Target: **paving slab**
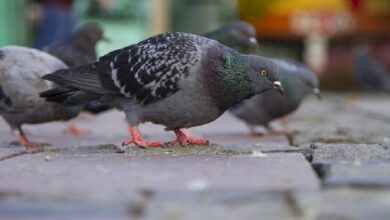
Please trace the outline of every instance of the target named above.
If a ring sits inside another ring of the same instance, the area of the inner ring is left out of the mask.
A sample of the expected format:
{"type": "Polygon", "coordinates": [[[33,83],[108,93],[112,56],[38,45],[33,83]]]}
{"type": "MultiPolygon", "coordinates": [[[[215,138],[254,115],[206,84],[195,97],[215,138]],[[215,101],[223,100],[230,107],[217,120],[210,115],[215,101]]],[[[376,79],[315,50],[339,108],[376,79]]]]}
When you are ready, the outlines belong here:
{"type": "MultiPolygon", "coordinates": [[[[378,112],[371,113],[366,110],[358,100],[363,99],[371,99],[370,104],[376,102],[384,102],[383,98],[378,99],[374,96],[366,97],[361,98],[349,95],[338,95],[325,95],[323,101],[309,99],[305,101],[298,111],[291,116],[289,122],[286,126],[288,130],[297,132],[292,139],[293,145],[297,146],[309,143],[350,143],[383,144],[389,142],[390,132],[390,121],[383,119],[387,117],[378,112]]],[[[387,95],[387,100],[390,98],[387,95]]],[[[370,105],[368,103],[363,105],[370,105]]]]}
{"type": "Polygon", "coordinates": [[[364,188],[354,188],[344,187],[346,188],[326,189],[322,192],[321,199],[321,205],[316,220],[368,220],[366,219],[375,220],[385,220],[390,218],[390,191],[388,190],[364,188]]]}
{"type": "Polygon", "coordinates": [[[342,187],[344,188],[327,188],[323,191],[309,192],[295,192],[287,191],[283,192],[229,191],[222,190],[214,191],[168,191],[162,192],[144,191],[133,194],[132,198],[126,201],[115,203],[74,201],[42,200],[32,199],[28,200],[8,199],[0,201],[0,217],[7,219],[86,219],[214,219],[264,219],[287,220],[291,219],[340,220],[348,219],[359,220],[386,220],[390,215],[390,191],[378,189],[342,187]]]}
{"type": "Polygon", "coordinates": [[[324,181],[325,187],[354,186],[378,188],[390,187],[390,160],[386,161],[380,161],[358,162],[343,164],[334,164],[326,168],[325,172],[324,181]]]}
{"type": "Polygon", "coordinates": [[[390,113],[389,109],[390,109],[389,95],[387,94],[383,94],[377,93],[379,94],[360,94],[358,98],[357,96],[354,105],[358,108],[364,110],[368,113],[368,115],[374,116],[376,113],[378,121],[379,120],[390,120],[390,113]]]}
{"type": "Polygon", "coordinates": [[[347,161],[357,161],[368,160],[372,161],[379,160],[390,160],[390,150],[380,145],[376,144],[318,144],[311,146],[314,147],[312,158],[312,164],[329,164],[347,161]]]}
{"type": "Polygon", "coordinates": [[[310,165],[300,153],[272,153],[264,155],[227,156],[193,155],[185,155],[179,156],[170,154],[162,155],[142,155],[109,153],[105,154],[95,153],[40,153],[24,155],[0,162],[0,192],[10,192],[37,197],[58,198],[75,198],[93,201],[98,200],[117,200],[126,199],[129,192],[140,190],[221,190],[225,189],[236,190],[256,190],[269,191],[292,190],[318,190],[321,185],[310,165]]]}
{"type": "Polygon", "coordinates": [[[154,192],[140,192],[127,201],[118,203],[80,202],[30,200],[30,201],[14,199],[0,201],[0,217],[7,219],[56,219],[60,220],[67,219],[189,219],[271,219],[279,220],[314,219],[316,209],[319,203],[318,192],[293,192],[289,191],[281,192],[231,191],[221,190],[204,192],[184,191],[154,192]]]}
{"type": "Polygon", "coordinates": [[[326,187],[350,185],[355,186],[378,187],[390,187],[390,150],[381,145],[373,144],[370,145],[366,144],[316,144],[311,146],[312,152],[311,159],[313,165],[320,174],[326,187]]]}

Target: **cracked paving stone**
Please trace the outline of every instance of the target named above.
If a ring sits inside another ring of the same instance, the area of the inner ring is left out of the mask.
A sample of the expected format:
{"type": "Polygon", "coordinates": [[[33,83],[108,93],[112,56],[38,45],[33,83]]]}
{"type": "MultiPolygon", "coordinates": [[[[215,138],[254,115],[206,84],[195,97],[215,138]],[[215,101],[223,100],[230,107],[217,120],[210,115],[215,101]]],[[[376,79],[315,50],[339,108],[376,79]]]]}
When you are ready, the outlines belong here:
{"type": "Polygon", "coordinates": [[[386,187],[390,186],[390,150],[380,145],[352,144],[318,144],[316,145],[312,145],[312,163],[322,177],[325,186],[339,186],[348,185],[374,187],[386,187]]]}

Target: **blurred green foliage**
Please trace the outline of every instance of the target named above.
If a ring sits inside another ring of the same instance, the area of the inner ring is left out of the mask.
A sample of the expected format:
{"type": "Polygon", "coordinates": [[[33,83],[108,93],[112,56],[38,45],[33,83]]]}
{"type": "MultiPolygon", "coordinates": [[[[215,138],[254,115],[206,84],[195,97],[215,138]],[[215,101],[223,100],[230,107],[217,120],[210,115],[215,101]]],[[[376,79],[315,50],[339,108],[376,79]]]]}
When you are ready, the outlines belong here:
{"type": "Polygon", "coordinates": [[[12,44],[19,45],[23,45],[27,44],[28,40],[28,34],[30,29],[26,23],[25,15],[24,11],[26,10],[27,0],[1,0],[0,3],[0,46],[8,45],[12,44]]]}

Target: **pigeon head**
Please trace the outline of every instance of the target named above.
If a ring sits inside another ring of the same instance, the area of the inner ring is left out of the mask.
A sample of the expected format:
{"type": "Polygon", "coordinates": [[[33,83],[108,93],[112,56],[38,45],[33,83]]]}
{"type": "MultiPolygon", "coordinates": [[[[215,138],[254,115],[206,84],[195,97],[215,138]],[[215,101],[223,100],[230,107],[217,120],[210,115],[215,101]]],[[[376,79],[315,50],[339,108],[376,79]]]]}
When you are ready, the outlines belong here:
{"type": "Polygon", "coordinates": [[[74,35],[73,39],[73,43],[78,46],[82,48],[89,48],[91,47],[95,48],[96,44],[101,40],[107,40],[105,41],[109,40],[104,36],[102,27],[97,23],[95,22],[89,22],[85,24],[84,24],[77,29],[74,35]]]}
{"type": "Polygon", "coordinates": [[[218,106],[222,109],[227,109],[241,101],[268,90],[275,90],[282,94],[284,91],[279,80],[279,74],[276,65],[269,59],[260,56],[252,55],[242,55],[233,50],[229,50],[223,54],[223,63],[217,68],[217,72],[220,79],[212,79],[208,81],[211,83],[211,90],[215,90],[216,95],[215,98],[218,102],[218,106]]]}
{"type": "Polygon", "coordinates": [[[277,67],[273,61],[269,59],[263,57],[252,55],[248,56],[249,61],[249,65],[247,70],[247,74],[249,79],[251,83],[251,86],[255,94],[261,93],[269,90],[274,89],[278,91],[279,93],[284,94],[284,91],[281,84],[279,80],[279,72],[277,67]]]}
{"type": "Polygon", "coordinates": [[[281,59],[279,58],[275,58],[271,60],[277,65],[278,69],[281,74],[281,78],[282,86],[287,90],[292,92],[287,92],[293,96],[294,96],[294,93],[300,98],[305,95],[311,93],[315,95],[320,99],[321,99],[319,87],[319,81],[316,75],[310,70],[302,64],[292,59],[286,58],[281,59]]]}
{"type": "Polygon", "coordinates": [[[203,36],[216,40],[223,44],[236,49],[243,49],[258,48],[258,43],[256,39],[256,31],[254,27],[250,24],[246,22],[236,21],[238,22],[233,22],[214,31],[207,33],[203,34],[203,36]]]}
{"type": "Polygon", "coordinates": [[[297,83],[302,89],[305,95],[306,94],[313,94],[318,97],[317,98],[321,99],[321,97],[319,87],[319,81],[315,74],[311,71],[305,67],[303,67],[300,69],[302,70],[297,72],[297,83]]]}
{"type": "Polygon", "coordinates": [[[228,34],[231,38],[231,41],[235,42],[239,47],[248,48],[256,48],[258,47],[258,43],[256,39],[256,31],[254,27],[250,24],[246,22],[234,22],[226,26],[228,34]]]}

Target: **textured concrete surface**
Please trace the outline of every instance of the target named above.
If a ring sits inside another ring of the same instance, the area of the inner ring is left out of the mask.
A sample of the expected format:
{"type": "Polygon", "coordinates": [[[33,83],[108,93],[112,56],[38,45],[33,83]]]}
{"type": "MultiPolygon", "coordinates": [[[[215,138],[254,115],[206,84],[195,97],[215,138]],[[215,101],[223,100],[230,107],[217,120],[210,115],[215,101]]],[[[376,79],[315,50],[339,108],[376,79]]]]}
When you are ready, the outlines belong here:
{"type": "Polygon", "coordinates": [[[376,188],[390,187],[390,165],[389,161],[369,161],[365,162],[360,161],[356,162],[343,164],[334,164],[328,167],[323,168],[324,176],[324,186],[352,186],[371,187],[376,188]]]}
{"type": "Polygon", "coordinates": [[[295,153],[273,153],[261,158],[251,155],[224,157],[226,156],[188,155],[179,156],[170,154],[146,156],[110,153],[105,154],[75,153],[54,154],[50,153],[37,153],[39,154],[21,156],[15,159],[3,161],[0,170],[0,191],[10,191],[32,196],[52,198],[73,198],[83,200],[107,200],[120,201],[128,199],[127,194],[136,191],[144,190],[153,191],[182,190],[198,191],[209,190],[238,190],[261,191],[306,190],[313,191],[318,190],[320,186],[315,174],[302,155],[295,153]],[[51,157],[50,162],[45,159],[51,157]]]}

